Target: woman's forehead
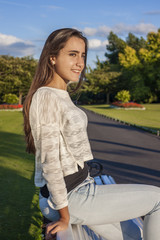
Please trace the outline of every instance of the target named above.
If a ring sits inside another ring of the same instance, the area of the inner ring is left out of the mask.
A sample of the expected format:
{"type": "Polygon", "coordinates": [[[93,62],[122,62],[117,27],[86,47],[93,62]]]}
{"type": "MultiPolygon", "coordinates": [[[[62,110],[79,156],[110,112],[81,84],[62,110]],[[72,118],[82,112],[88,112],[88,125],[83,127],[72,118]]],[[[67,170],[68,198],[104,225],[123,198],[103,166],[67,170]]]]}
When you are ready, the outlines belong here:
{"type": "Polygon", "coordinates": [[[66,43],[64,47],[65,50],[70,50],[68,51],[72,50],[75,50],[83,52],[85,52],[85,43],[83,39],[76,37],[71,37],[66,43]]]}

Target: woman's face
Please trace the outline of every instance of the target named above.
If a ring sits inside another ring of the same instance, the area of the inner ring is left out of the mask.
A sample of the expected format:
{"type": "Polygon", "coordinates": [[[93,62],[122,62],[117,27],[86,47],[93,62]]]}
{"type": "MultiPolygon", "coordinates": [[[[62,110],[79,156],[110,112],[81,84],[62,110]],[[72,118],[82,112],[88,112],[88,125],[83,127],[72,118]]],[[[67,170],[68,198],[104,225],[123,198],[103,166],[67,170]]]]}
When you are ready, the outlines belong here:
{"type": "Polygon", "coordinates": [[[62,81],[62,79],[66,82],[70,81],[77,82],[79,79],[81,73],[84,68],[85,62],[84,64],[85,58],[85,43],[82,39],[75,37],[71,37],[66,43],[66,45],[60,51],[57,57],[53,57],[52,59],[54,62],[55,71],[54,78],[58,78],[55,80],[61,79],[62,81]]]}

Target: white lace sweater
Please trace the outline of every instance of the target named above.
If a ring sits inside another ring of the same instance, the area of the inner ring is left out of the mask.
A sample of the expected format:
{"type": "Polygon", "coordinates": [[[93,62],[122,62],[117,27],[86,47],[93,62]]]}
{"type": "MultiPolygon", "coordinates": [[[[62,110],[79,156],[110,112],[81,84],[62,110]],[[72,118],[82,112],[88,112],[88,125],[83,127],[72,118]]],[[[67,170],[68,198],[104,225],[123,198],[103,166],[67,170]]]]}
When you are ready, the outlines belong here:
{"type": "Polygon", "coordinates": [[[93,159],[87,133],[87,124],[88,122],[86,114],[80,109],[74,105],[67,91],[49,87],[41,87],[34,93],[31,104],[29,113],[31,129],[34,140],[36,150],[35,161],[35,185],[38,187],[43,187],[46,183],[50,194],[48,202],[51,207],[57,210],[62,208],[68,205],[67,196],[67,191],[64,180],[64,176],[72,174],[78,171],[78,164],[82,169],[85,161],[93,159]]]}

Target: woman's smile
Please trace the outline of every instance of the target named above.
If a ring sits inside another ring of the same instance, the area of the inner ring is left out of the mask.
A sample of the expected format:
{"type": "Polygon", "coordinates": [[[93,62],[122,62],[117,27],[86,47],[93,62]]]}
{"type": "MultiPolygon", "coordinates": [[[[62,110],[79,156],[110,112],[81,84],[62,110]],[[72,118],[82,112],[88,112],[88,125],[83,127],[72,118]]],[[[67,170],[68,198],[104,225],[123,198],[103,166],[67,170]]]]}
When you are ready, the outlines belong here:
{"type": "Polygon", "coordinates": [[[71,71],[77,74],[80,74],[81,72],[81,70],[72,69],[74,70],[71,71]]]}

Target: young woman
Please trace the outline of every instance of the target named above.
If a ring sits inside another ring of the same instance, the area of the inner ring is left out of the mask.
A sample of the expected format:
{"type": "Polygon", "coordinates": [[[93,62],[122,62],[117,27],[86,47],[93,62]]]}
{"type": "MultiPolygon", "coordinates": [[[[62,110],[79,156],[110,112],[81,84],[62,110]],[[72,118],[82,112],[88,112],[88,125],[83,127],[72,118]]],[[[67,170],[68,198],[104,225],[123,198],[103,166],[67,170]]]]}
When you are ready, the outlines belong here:
{"type": "Polygon", "coordinates": [[[35,154],[35,185],[40,188],[40,208],[44,216],[53,222],[47,225],[47,232],[46,239],[51,239],[52,235],[59,231],[64,230],[68,227],[69,221],[73,224],[83,224],[87,225],[96,232],[109,240],[138,240],[142,239],[139,229],[127,220],[141,216],[145,216],[144,225],[144,240],[160,240],[160,190],[158,187],[143,185],[120,184],[99,186],[95,184],[93,178],[89,177],[86,161],[93,159],[87,134],[87,118],[84,112],[73,104],[67,91],[67,84],[70,82],[77,82],[77,88],[80,86],[84,76],[87,56],[87,40],[82,33],[74,29],[67,28],[54,31],[48,38],[42,51],[36,73],[24,104],[24,127],[27,144],[27,151],[35,154]]]}

